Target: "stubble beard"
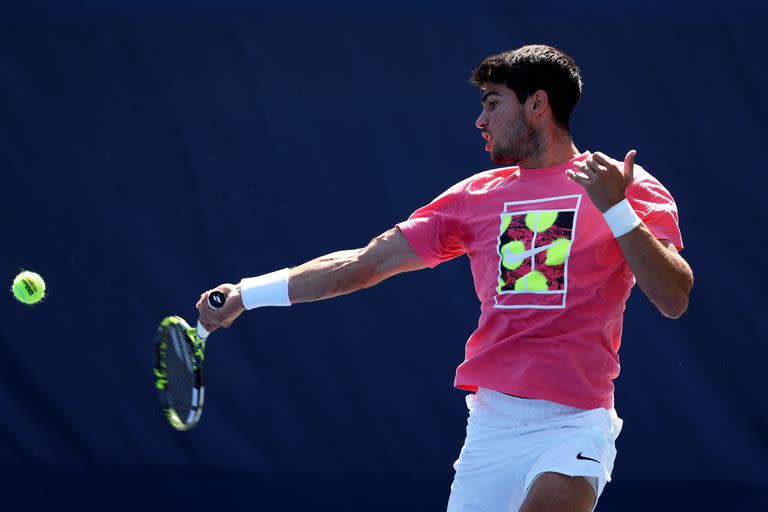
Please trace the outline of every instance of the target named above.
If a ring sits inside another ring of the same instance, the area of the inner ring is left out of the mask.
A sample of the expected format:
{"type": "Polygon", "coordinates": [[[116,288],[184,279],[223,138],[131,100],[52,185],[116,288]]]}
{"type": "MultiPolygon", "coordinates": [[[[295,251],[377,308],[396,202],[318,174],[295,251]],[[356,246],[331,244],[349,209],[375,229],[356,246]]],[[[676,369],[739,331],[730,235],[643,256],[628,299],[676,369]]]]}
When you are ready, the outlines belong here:
{"type": "Polygon", "coordinates": [[[521,115],[509,128],[508,133],[513,134],[509,140],[494,140],[491,149],[491,159],[493,163],[505,165],[516,165],[529,159],[540,151],[542,144],[541,136],[525,118],[521,115]]]}

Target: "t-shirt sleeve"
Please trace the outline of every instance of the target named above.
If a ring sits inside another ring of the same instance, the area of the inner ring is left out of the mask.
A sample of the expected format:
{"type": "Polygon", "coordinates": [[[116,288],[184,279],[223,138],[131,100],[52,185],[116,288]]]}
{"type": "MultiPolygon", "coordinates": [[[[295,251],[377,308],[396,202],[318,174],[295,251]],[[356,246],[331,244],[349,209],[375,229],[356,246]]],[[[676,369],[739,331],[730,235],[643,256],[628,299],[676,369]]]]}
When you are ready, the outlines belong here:
{"type": "Polygon", "coordinates": [[[679,224],[677,206],[670,192],[655,178],[641,168],[635,171],[635,178],[632,184],[628,187],[626,195],[632,207],[654,236],[659,240],[664,239],[670,240],[678,250],[684,249],[679,224]]]}
{"type": "Polygon", "coordinates": [[[464,181],[450,188],[431,202],[412,213],[406,221],[396,224],[416,253],[428,267],[433,268],[439,264],[464,254],[466,250],[462,238],[462,212],[464,201],[464,181]]]}

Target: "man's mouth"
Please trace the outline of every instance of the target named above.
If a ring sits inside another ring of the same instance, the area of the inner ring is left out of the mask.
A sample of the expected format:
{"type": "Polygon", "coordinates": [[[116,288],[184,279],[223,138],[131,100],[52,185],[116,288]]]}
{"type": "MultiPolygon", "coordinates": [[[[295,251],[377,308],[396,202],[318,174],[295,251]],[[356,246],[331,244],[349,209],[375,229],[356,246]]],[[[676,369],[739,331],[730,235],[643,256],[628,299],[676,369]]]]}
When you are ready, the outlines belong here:
{"type": "Polygon", "coordinates": [[[487,141],[485,146],[485,150],[488,151],[490,151],[491,143],[491,137],[489,133],[483,132],[482,134],[483,138],[487,141]]]}

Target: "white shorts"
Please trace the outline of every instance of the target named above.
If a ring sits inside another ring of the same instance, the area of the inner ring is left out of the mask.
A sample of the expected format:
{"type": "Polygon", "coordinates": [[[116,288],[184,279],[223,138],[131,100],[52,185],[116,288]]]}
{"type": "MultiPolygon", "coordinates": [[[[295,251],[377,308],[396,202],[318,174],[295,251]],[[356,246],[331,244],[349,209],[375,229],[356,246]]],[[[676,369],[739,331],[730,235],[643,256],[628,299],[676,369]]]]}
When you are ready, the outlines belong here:
{"type": "Polygon", "coordinates": [[[616,454],[615,441],[621,430],[623,421],[617,416],[615,409],[584,410],[543,400],[517,398],[494,391],[482,388],[475,394],[469,394],[466,398],[469,414],[466,439],[458,460],[454,463],[455,474],[448,505],[448,512],[517,512],[537,476],[545,472],[555,472],[573,476],[585,476],[592,482],[598,499],[611,475],[616,454]]]}

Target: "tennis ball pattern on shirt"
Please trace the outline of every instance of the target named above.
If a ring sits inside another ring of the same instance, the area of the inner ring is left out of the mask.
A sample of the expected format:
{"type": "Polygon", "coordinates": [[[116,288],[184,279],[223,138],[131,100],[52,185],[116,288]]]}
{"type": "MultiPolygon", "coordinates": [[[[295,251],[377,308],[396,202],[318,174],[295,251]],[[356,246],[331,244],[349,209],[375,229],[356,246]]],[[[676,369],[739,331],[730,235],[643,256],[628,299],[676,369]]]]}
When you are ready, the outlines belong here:
{"type": "Polygon", "coordinates": [[[554,211],[541,211],[539,212],[531,212],[525,215],[525,223],[529,230],[536,232],[544,231],[553,225],[558,216],[558,212],[554,211]]]}
{"type": "Polygon", "coordinates": [[[573,231],[574,211],[559,211],[545,210],[514,214],[503,214],[501,220],[501,232],[499,238],[500,272],[498,280],[497,292],[534,292],[565,290],[565,264],[572,244],[571,235],[573,231]]]}
{"type": "Polygon", "coordinates": [[[519,240],[513,240],[501,247],[502,261],[503,268],[516,269],[525,261],[517,256],[524,253],[526,249],[524,243],[519,240]]]}
{"type": "Polygon", "coordinates": [[[540,271],[533,270],[516,281],[514,286],[515,290],[520,292],[529,291],[539,291],[548,290],[548,283],[545,276],[540,271]]]}
{"type": "Polygon", "coordinates": [[[566,238],[559,238],[554,241],[552,247],[546,251],[546,256],[545,263],[550,266],[556,266],[564,263],[571,245],[571,241],[566,238]]]}

